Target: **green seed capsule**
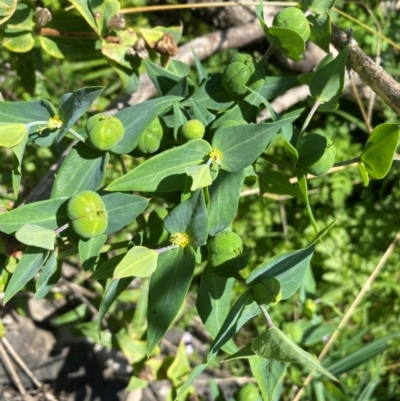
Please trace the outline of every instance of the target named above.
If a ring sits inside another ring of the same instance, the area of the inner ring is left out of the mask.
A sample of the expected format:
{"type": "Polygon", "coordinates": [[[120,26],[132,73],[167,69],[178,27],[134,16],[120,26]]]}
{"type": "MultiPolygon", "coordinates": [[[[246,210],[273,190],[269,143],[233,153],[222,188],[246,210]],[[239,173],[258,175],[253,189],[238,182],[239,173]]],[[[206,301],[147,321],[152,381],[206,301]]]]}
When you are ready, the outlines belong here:
{"type": "Polygon", "coordinates": [[[67,207],[67,215],[72,220],[71,224],[75,232],[82,237],[89,238],[102,234],[106,229],[108,225],[108,214],[104,203],[100,196],[94,191],[85,190],[73,196],[69,201],[67,207]]]}
{"type": "Polygon", "coordinates": [[[265,277],[256,282],[253,288],[253,296],[256,302],[260,304],[264,304],[267,305],[271,304],[273,305],[280,301],[282,297],[282,293],[280,289],[280,285],[279,281],[272,277],[265,277]]]}
{"type": "Polygon", "coordinates": [[[160,120],[157,116],[147,128],[140,138],[137,147],[142,153],[147,154],[151,154],[155,152],[159,149],[163,135],[163,128],[161,124],[160,120]]]}
{"type": "Polygon", "coordinates": [[[125,129],[122,123],[118,118],[104,115],[98,114],[89,118],[86,125],[86,130],[91,143],[96,148],[100,150],[107,151],[112,149],[121,141],[125,134],[125,129]]]}
{"type": "Polygon", "coordinates": [[[191,119],[185,123],[181,126],[180,131],[182,137],[187,140],[197,139],[201,139],[204,135],[205,131],[205,128],[202,122],[196,119],[191,119]]]}
{"type": "Polygon", "coordinates": [[[245,94],[247,90],[245,87],[251,76],[252,75],[251,70],[247,65],[241,62],[233,62],[228,65],[224,71],[222,75],[222,85],[227,92],[232,95],[241,95],[245,94]]]}
{"type": "Polygon", "coordinates": [[[280,11],[276,14],[273,20],[273,27],[279,27],[291,30],[297,33],[302,37],[304,41],[307,41],[310,35],[310,28],[309,23],[302,10],[298,8],[294,7],[286,7],[280,11]]]}

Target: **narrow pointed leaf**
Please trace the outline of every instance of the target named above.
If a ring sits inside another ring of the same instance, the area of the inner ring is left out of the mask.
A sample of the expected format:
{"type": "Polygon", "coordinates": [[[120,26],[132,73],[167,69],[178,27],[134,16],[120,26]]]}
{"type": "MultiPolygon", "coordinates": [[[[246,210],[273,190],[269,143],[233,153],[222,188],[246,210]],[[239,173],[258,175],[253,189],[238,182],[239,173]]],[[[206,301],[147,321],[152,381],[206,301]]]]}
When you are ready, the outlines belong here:
{"type": "Polygon", "coordinates": [[[62,262],[58,263],[56,255],[56,251],[54,251],[47,260],[42,269],[36,283],[36,291],[33,299],[42,299],[50,292],[53,287],[57,283],[61,276],[61,272],[62,262]]]}
{"type": "Polygon", "coordinates": [[[259,178],[260,184],[260,194],[269,193],[277,194],[282,195],[288,195],[296,198],[304,202],[305,202],[304,196],[297,186],[292,184],[287,176],[277,171],[273,170],[269,170],[261,175],[259,178]]]}
{"type": "MultiPolygon", "coordinates": [[[[211,267],[207,266],[206,267],[202,274],[201,283],[197,297],[196,305],[198,313],[205,327],[213,339],[218,333],[230,310],[230,301],[234,278],[226,278],[220,277],[211,271],[211,267]]],[[[222,348],[225,352],[232,353],[236,352],[237,348],[233,341],[229,340],[222,348]]]]}
{"type": "Polygon", "coordinates": [[[273,401],[278,387],[282,380],[287,368],[288,363],[256,356],[257,357],[249,358],[249,362],[251,370],[254,376],[261,391],[262,396],[264,401],[273,401]]]}
{"type": "Polygon", "coordinates": [[[114,275],[114,271],[117,266],[122,260],[125,255],[126,254],[121,254],[113,257],[107,261],[97,268],[90,278],[94,280],[100,280],[112,278],[114,275]]]}
{"type": "Polygon", "coordinates": [[[186,233],[189,237],[189,243],[193,246],[197,247],[202,245],[206,242],[208,234],[208,220],[203,190],[197,190],[187,199],[177,206],[168,214],[164,220],[164,226],[166,230],[172,234],[175,233],[186,233]]]}
{"type": "Polygon", "coordinates": [[[232,173],[220,170],[217,177],[214,181],[212,185],[208,188],[209,192],[210,202],[208,210],[209,234],[213,236],[226,229],[233,221],[236,215],[240,196],[240,192],[244,178],[244,170],[240,170],[236,172],[232,173]]]}
{"type": "Polygon", "coordinates": [[[105,173],[105,169],[108,161],[108,153],[102,152],[94,149],[83,143],[77,143],[69,152],[57,174],[53,187],[51,196],[52,198],[71,197],[83,190],[96,190],[100,185],[103,179],[105,173]]]}
{"type": "Polygon", "coordinates": [[[132,191],[155,192],[153,191],[167,192],[184,189],[186,177],[185,168],[191,166],[203,163],[207,156],[211,152],[211,147],[208,142],[201,140],[191,140],[186,144],[165,151],[149,159],[135,168],[127,174],[112,182],[106,189],[108,191],[132,191]]]}
{"type": "Polygon", "coordinates": [[[3,303],[5,304],[18,292],[32,279],[42,266],[46,259],[48,255],[48,251],[43,249],[32,246],[29,246],[25,251],[16,268],[8,284],[5,292],[4,297],[3,303]]]}
{"type": "Polygon", "coordinates": [[[127,278],[112,280],[109,281],[106,288],[99,308],[98,322],[99,328],[105,315],[113,303],[118,297],[128,286],[132,281],[132,277],[127,277],[127,278]]]}
{"type": "Polygon", "coordinates": [[[299,347],[282,332],[277,327],[272,327],[257,337],[254,341],[252,347],[253,351],[258,355],[264,358],[272,359],[287,363],[299,363],[307,366],[326,376],[332,380],[337,381],[335,377],[319,363],[315,355],[310,354],[299,347]]]}
{"type": "Polygon", "coordinates": [[[102,234],[88,239],[81,238],[79,241],[78,248],[79,252],[79,256],[82,267],[85,271],[92,270],[95,266],[97,260],[101,249],[103,245],[104,245],[108,238],[106,234],[102,234]]]}
{"type": "Polygon", "coordinates": [[[71,94],[64,95],[60,104],[60,109],[59,109],[62,126],[57,137],[57,142],[60,142],[61,140],[73,125],[87,110],[96,99],[104,91],[104,87],[95,86],[91,87],[86,87],[76,90],[71,94]]]}
{"type": "Polygon", "coordinates": [[[158,258],[157,268],[150,280],[149,297],[147,343],[147,354],[150,355],[158,344],[178,314],[182,306],[189,288],[194,273],[195,263],[195,254],[191,247],[173,249],[162,252],[158,258]]]}
{"type": "Polygon", "coordinates": [[[222,153],[220,167],[225,170],[231,172],[235,172],[243,169],[254,162],[263,152],[269,144],[277,138],[277,133],[284,125],[292,123],[297,117],[293,117],[276,121],[278,122],[230,126],[219,129],[215,134],[212,141],[213,150],[217,150],[222,153]]]}

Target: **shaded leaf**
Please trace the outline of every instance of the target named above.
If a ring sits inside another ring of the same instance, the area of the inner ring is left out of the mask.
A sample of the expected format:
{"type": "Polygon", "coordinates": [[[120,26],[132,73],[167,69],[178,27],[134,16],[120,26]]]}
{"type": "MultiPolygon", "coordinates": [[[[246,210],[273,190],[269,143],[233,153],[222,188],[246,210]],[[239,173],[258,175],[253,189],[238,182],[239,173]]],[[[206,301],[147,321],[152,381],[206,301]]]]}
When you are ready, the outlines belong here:
{"type": "Polygon", "coordinates": [[[47,260],[42,269],[36,283],[36,291],[33,299],[43,299],[51,290],[61,277],[62,269],[62,265],[61,261],[57,261],[57,255],[55,250],[47,260]]]}
{"type": "Polygon", "coordinates": [[[91,238],[80,238],[79,241],[78,248],[79,252],[79,256],[82,267],[85,271],[92,270],[95,266],[97,260],[101,249],[103,245],[104,245],[108,238],[106,234],[102,234],[91,238]]]}

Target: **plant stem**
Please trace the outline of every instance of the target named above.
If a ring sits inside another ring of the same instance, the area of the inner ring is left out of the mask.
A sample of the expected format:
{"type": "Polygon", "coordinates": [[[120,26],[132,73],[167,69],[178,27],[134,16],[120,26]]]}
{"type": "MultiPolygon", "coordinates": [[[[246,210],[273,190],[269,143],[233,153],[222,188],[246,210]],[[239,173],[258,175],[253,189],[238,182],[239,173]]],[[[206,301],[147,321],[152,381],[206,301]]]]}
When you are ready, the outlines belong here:
{"type": "Polygon", "coordinates": [[[80,141],[85,143],[85,138],[83,137],[74,130],[71,128],[70,127],[69,131],[76,139],[80,141]]]}
{"type": "Polygon", "coordinates": [[[266,52],[262,57],[260,60],[260,64],[266,64],[270,57],[275,51],[276,50],[274,46],[270,44],[270,45],[266,52]]]}
{"type": "Polygon", "coordinates": [[[54,231],[54,232],[56,235],[60,233],[69,227],[69,223],[68,223],[64,224],[64,225],[60,227],[55,230],[54,231]]]}
{"type": "Polygon", "coordinates": [[[25,124],[26,128],[29,130],[32,126],[44,124],[47,125],[48,121],[36,121],[29,123],[25,124]]]}
{"type": "Polygon", "coordinates": [[[171,246],[167,246],[159,249],[156,249],[157,254],[160,254],[166,251],[174,249],[179,248],[179,245],[169,245],[171,246]]]}
{"type": "Polygon", "coordinates": [[[266,319],[269,328],[275,327],[264,305],[260,304],[258,304],[259,307],[261,311],[266,319]]]}
{"type": "Polygon", "coordinates": [[[334,166],[335,167],[344,166],[352,164],[360,161],[360,157],[358,157],[344,161],[335,163],[334,166]]]}
{"type": "Polygon", "coordinates": [[[235,278],[236,280],[245,285],[247,285],[246,281],[243,276],[239,273],[235,276],[235,278]]]}
{"type": "Polygon", "coordinates": [[[301,137],[304,133],[308,126],[311,120],[317,109],[321,104],[320,101],[316,101],[311,109],[304,122],[299,134],[298,141],[299,141],[301,137]]]}

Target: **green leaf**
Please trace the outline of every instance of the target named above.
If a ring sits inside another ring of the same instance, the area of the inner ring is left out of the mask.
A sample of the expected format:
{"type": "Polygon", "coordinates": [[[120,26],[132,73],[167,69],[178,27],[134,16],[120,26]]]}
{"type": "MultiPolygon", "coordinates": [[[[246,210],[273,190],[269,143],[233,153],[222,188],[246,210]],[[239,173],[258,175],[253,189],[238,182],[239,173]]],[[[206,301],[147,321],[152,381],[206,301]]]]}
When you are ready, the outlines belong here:
{"type": "Polygon", "coordinates": [[[178,76],[183,77],[188,76],[190,72],[190,66],[187,64],[181,61],[175,59],[171,59],[167,67],[167,70],[178,76]]]}
{"type": "Polygon", "coordinates": [[[210,347],[207,357],[206,363],[196,366],[191,373],[188,379],[179,391],[178,397],[186,391],[186,390],[191,384],[208,366],[215,358],[218,352],[233,336],[244,324],[255,316],[260,313],[260,309],[254,300],[251,294],[251,288],[240,295],[230,310],[222,326],[210,347]]]}
{"type": "Polygon", "coordinates": [[[386,349],[388,349],[391,344],[391,340],[399,336],[400,335],[400,331],[396,331],[396,332],[374,341],[368,344],[362,346],[356,351],[344,357],[340,358],[337,362],[329,364],[329,365],[325,363],[324,365],[333,375],[338,376],[342,374],[347,373],[378,355],[382,355],[386,349]]]}
{"type": "Polygon", "coordinates": [[[17,145],[22,142],[27,135],[28,131],[24,123],[0,123],[0,146],[9,147],[13,147],[17,145]]]}
{"type": "Polygon", "coordinates": [[[364,163],[360,162],[359,161],[358,165],[361,176],[363,181],[363,184],[366,188],[369,184],[369,178],[368,173],[365,167],[364,163]]]}
{"type": "Polygon", "coordinates": [[[80,238],[78,244],[79,256],[82,267],[85,271],[94,270],[100,251],[103,245],[104,245],[108,238],[106,234],[102,234],[91,238],[80,238]]]}
{"type": "Polygon", "coordinates": [[[185,144],[165,151],[149,159],[135,168],[127,174],[112,182],[106,189],[108,191],[131,191],[154,192],[154,191],[165,192],[180,190],[184,188],[186,178],[185,167],[201,164],[212,149],[208,142],[201,140],[192,140],[185,144]]]}
{"type": "Polygon", "coordinates": [[[262,397],[264,401],[274,401],[275,394],[277,389],[279,385],[282,381],[288,365],[287,363],[271,359],[267,359],[262,357],[252,357],[254,358],[249,358],[249,362],[251,370],[256,381],[261,391],[262,397]]]}
{"type": "Polygon", "coordinates": [[[68,222],[68,218],[66,212],[66,204],[67,198],[60,198],[58,199],[54,199],[36,202],[19,207],[6,213],[0,214],[0,231],[9,234],[13,233],[20,229],[24,225],[30,223],[41,227],[53,230],[68,222]]]}
{"type": "Polygon", "coordinates": [[[369,137],[364,147],[364,149],[361,155],[361,162],[363,163],[366,170],[374,179],[381,179],[385,177],[389,171],[398,145],[400,128],[398,124],[383,123],[375,127],[369,137]]]}
{"type": "Polygon", "coordinates": [[[230,126],[219,129],[215,134],[212,141],[213,150],[217,150],[222,153],[220,167],[226,171],[235,172],[243,169],[254,162],[263,152],[268,145],[277,138],[276,134],[284,125],[292,123],[297,117],[292,117],[278,121],[277,122],[230,126]]]}
{"type": "Polygon", "coordinates": [[[15,31],[7,30],[3,32],[3,37],[1,43],[5,48],[13,52],[19,53],[23,53],[28,52],[34,47],[34,38],[31,31],[15,31]]]}
{"type": "Polygon", "coordinates": [[[317,14],[319,14],[325,12],[329,12],[330,8],[331,10],[335,3],[335,0],[300,0],[301,8],[304,11],[310,10],[317,14]]]}
{"type": "Polygon", "coordinates": [[[32,246],[29,246],[25,251],[16,268],[10,279],[5,292],[4,297],[3,303],[5,304],[18,292],[32,279],[39,270],[45,261],[48,255],[48,251],[43,249],[32,246]]]}
{"type": "Polygon", "coordinates": [[[145,210],[150,200],[141,196],[122,193],[102,193],[101,197],[106,207],[108,215],[108,225],[105,234],[110,234],[118,231],[129,224],[136,219],[137,216],[145,210]]]}
{"type": "Polygon", "coordinates": [[[192,47],[192,52],[194,60],[194,63],[197,71],[198,77],[199,85],[203,84],[203,82],[207,80],[208,76],[209,76],[207,71],[206,71],[198,57],[193,48],[192,47]]]}
{"type": "Polygon", "coordinates": [[[183,109],[180,104],[174,104],[173,107],[173,136],[176,141],[180,140],[179,139],[179,132],[181,127],[184,123],[188,121],[188,119],[185,114],[183,109]]]}
{"type": "Polygon", "coordinates": [[[129,250],[120,262],[116,267],[114,271],[113,278],[118,279],[129,277],[147,277],[151,275],[155,270],[157,266],[157,261],[158,255],[157,251],[153,250],[140,246],[135,246],[129,250]]]}
{"type": "Polygon", "coordinates": [[[194,118],[202,122],[202,124],[206,127],[214,121],[216,117],[213,113],[210,112],[205,108],[198,102],[196,100],[190,99],[191,100],[192,108],[194,114],[194,118]]]}
{"type": "Polygon", "coordinates": [[[328,12],[322,12],[315,15],[312,14],[307,17],[310,23],[310,40],[322,48],[325,52],[329,53],[329,47],[332,31],[331,24],[331,20],[330,16],[328,12]]]}
{"type": "Polygon", "coordinates": [[[57,143],[61,141],[64,136],[73,125],[87,110],[103,91],[105,87],[96,86],[91,87],[86,87],[76,90],[72,93],[65,94],[61,99],[59,109],[60,117],[63,125],[61,127],[57,137],[57,143]]]}
{"type": "Polygon", "coordinates": [[[37,54],[37,50],[38,49],[34,48],[28,52],[20,53],[11,53],[11,60],[13,64],[21,84],[25,91],[27,91],[33,97],[35,93],[36,81],[36,71],[35,58],[37,54]]]}
{"type": "Polygon", "coordinates": [[[48,229],[35,225],[29,224],[29,223],[22,226],[15,234],[16,239],[24,244],[41,248],[49,250],[54,250],[55,234],[53,230],[48,229]]]}
{"type": "Polygon", "coordinates": [[[210,167],[204,164],[203,165],[187,167],[184,169],[187,175],[192,178],[192,182],[190,190],[193,191],[212,185],[212,178],[210,172],[210,167]]]}
{"type": "Polygon", "coordinates": [[[62,164],[56,176],[51,195],[51,198],[70,197],[84,190],[96,190],[100,185],[104,176],[107,163],[109,158],[108,153],[102,152],[94,149],[81,142],[71,149],[62,164]]]}
{"type": "Polygon", "coordinates": [[[205,108],[209,110],[222,111],[227,109],[234,104],[234,100],[231,95],[228,94],[222,85],[222,73],[217,73],[212,75],[204,82],[200,86],[193,94],[191,98],[182,103],[185,106],[190,106],[191,100],[195,100],[205,108]]]}
{"type": "Polygon", "coordinates": [[[14,196],[17,198],[18,196],[19,189],[22,176],[22,169],[21,171],[22,161],[27,142],[28,138],[27,134],[22,141],[17,145],[11,148],[14,154],[13,163],[12,176],[12,180],[14,196]]]}
{"type": "Polygon", "coordinates": [[[285,252],[279,255],[277,255],[255,268],[246,279],[246,284],[251,285],[258,281],[260,279],[266,277],[274,277],[279,281],[281,288],[283,300],[292,296],[300,286],[304,279],[306,272],[315,249],[314,243],[329,231],[336,221],[335,220],[319,232],[311,244],[301,250],[285,252]]]}
{"type": "Polygon", "coordinates": [[[125,134],[123,139],[112,150],[113,153],[122,154],[129,153],[136,148],[141,136],[154,119],[160,115],[166,109],[172,105],[180,101],[182,98],[178,96],[165,96],[159,98],[150,100],[124,109],[115,114],[115,117],[119,118],[123,124],[125,129],[125,134]]]}
{"type": "Polygon", "coordinates": [[[186,79],[174,74],[171,72],[147,60],[143,60],[148,74],[153,83],[156,88],[158,93],[162,96],[166,95],[183,79],[186,81],[186,79]]]}
{"type": "MultiPolygon", "coordinates": [[[[233,284],[236,280],[233,278],[224,278],[214,274],[209,266],[206,266],[202,274],[200,287],[197,296],[196,305],[198,313],[205,327],[213,339],[215,338],[222,326],[229,312],[231,295],[233,284]]],[[[237,347],[231,339],[221,348],[228,353],[233,353],[237,351],[237,347]]]]}
{"type": "Polygon", "coordinates": [[[212,185],[208,188],[209,194],[208,222],[209,226],[209,235],[213,236],[226,229],[233,221],[237,213],[241,189],[244,177],[244,169],[237,172],[231,173],[220,170],[212,185]]]}
{"type": "Polygon", "coordinates": [[[342,49],[335,59],[322,67],[317,69],[312,77],[309,85],[311,96],[316,100],[322,103],[325,103],[339,96],[343,92],[347,57],[349,51],[349,47],[348,45],[342,49]]]}
{"type": "Polygon", "coordinates": [[[164,219],[164,226],[166,230],[172,234],[177,233],[186,233],[189,237],[189,244],[195,247],[205,244],[208,234],[208,220],[203,190],[200,189],[191,194],[190,198],[187,199],[174,208],[164,219]]]}
{"type": "Polygon", "coordinates": [[[46,296],[61,277],[62,269],[62,262],[58,263],[56,251],[52,252],[44,265],[36,282],[36,291],[33,299],[42,299],[46,296]]]}
{"type": "Polygon", "coordinates": [[[195,254],[190,246],[185,248],[178,248],[162,252],[158,258],[157,268],[151,277],[150,282],[148,306],[147,355],[150,355],[159,342],[178,314],[182,306],[189,288],[194,273],[195,263],[195,254]]]}
{"type": "Polygon", "coordinates": [[[101,34],[98,30],[95,18],[90,8],[90,2],[87,0],[70,0],[70,2],[74,5],[78,12],[82,15],[93,30],[100,35],[101,34]]]}
{"type": "MultiPolygon", "coordinates": [[[[38,100],[40,101],[20,102],[2,102],[0,110],[0,121],[11,123],[21,123],[28,124],[37,121],[41,122],[46,121],[57,114],[53,105],[46,100],[38,100]]],[[[32,125],[29,130],[29,141],[41,146],[51,146],[58,131],[51,131],[47,129],[40,133],[39,134],[40,125],[32,125]]]]}
{"type": "Polygon", "coordinates": [[[179,386],[184,378],[189,374],[190,370],[190,364],[186,349],[185,341],[182,338],[177,349],[175,358],[171,364],[168,368],[166,374],[168,378],[172,382],[175,387],[179,386]]]}
{"type": "Polygon", "coordinates": [[[299,61],[302,60],[305,49],[305,42],[303,38],[296,32],[290,29],[279,27],[269,27],[266,32],[266,36],[270,44],[289,58],[295,61],[299,61]]]}
{"type": "MultiPolygon", "coordinates": [[[[101,323],[105,315],[113,303],[119,296],[128,286],[132,281],[132,277],[128,277],[126,278],[113,280],[109,280],[101,301],[99,309],[98,324],[99,328],[101,327],[101,323]]],[[[114,259],[118,257],[112,258],[114,259]]]]}
{"type": "Polygon", "coordinates": [[[314,369],[332,380],[337,381],[335,377],[320,364],[315,355],[310,354],[299,347],[282,332],[276,327],[269,328],[254,340],[252,347],[253,351],[258,355],[262,357],[288,363],[299,363],[314,369]]]}
{"type": "Polygon", "coordinates": [[[103,263],[100,267],[97,268],[90,278],[94,280],[100,280],[112,278],[114,275],[114,271],[116,267],[122,260],[125,255],[126,254],[120,254],[113,257],[107,261],[103,263]]]}
{"type": "Polygon", "coordinates": [[[97,28],[97,31],[102,38],[105,35],[109,29],[107,25],[110,19],[116,14],[117,14],[120,8],[120,2],[117,0],[97,1],[99,0],[89,0],[88,3],[93,16],[95,16],[95,20],[97,28]]]}
{"type": "Polygon", "coordinates": [[[273,170],[269,170],[259,176],[260,190],[260,195],[263,195],[265,193],[271,193],[281,195],[289,195],[300,200],[306,204],[306,201],[303,194],[298,187],[292,184],[287,176],[277,171],[273,170]]]}
{"type": "Polygon", "coordinates": [[[2,0],[0,3],[0,24],[4,24],[7,20],[11,18],[15,11],[17,6],[17,0],[2,0]]]}

